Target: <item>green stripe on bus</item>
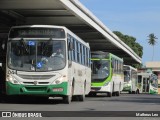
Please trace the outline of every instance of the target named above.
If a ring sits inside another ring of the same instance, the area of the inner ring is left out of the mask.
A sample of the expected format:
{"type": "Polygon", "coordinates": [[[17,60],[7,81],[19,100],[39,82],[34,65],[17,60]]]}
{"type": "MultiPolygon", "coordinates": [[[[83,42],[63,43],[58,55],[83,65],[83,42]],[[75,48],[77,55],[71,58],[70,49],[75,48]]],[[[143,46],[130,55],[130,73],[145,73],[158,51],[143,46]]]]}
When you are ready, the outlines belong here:
{"type": "Polygon", "coordinates": [[[66,82],[60,83],[62,84],[54,85],[21,85],[13,84],[10,82],[6,82],[7,91],[6,89],[7,96],[8,95],[39,95],[43,96],[52,95],[67,95],[67,93],[68,83],[66,82]],[[63,88],[63,91],[53,91],[54,88],[63,88]]]}
{"type": "Polygon", "coordinates": [[[153,94],[158,94],[158,92],[150,89],[150,92],[148,93],[153,94]]]}

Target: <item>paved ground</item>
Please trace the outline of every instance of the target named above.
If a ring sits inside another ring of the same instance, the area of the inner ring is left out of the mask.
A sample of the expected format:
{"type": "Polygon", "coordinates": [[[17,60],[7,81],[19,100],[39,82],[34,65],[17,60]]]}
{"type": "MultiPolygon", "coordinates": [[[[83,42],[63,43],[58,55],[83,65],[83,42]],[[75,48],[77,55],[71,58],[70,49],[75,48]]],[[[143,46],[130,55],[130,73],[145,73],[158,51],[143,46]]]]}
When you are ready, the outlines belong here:
{"type": "MultiPolygon", "coordinates": [[[[121,94],[121,96],[119,97],[114,97],[110,98],[105,96],[106,95],[100,95],[96,97],[86,97],[86,100],[83,102],[74,101],[69,105],[63,103],[62,100],[58,99],[51,99],[44,101],[39,101],[39,99],[34,99],[34,100],[27,98],[23,101],[19,100],[18,102],[12,102],[8,103],[2,102],[0,104],[0,111],[79,111],[77,112],[78,113],[72,112],[73,116],[77,116],[75,115],[77,114],[82,117],[76,119],[80,120],[84,116],[89,113],[92,117],[92,113],[95,114],[93,115],[98,114],[98,118],[93,116],[93,118],[89,117],[84,119],[91,120],[96,119],[100,120],[105,119],[109,119],[113,120],[116,119],[120,120],[124,120],[124,118],[117,117],[117,118],[110,117],[104,118],[105,117],[100,117],[101,115],[103,116],[105,112],[103,111],[116,111],[118,112],[109,113],[112,117],[115,113],[115,116],[121,116],[122,113],[124,114],[128,111],[150,111],[149,114],[152,111],[160,111],[160,95],[137,94],[136,95],[130,94],[129,94],[121,94]],[[125,111],[125,112],[121,112],[121,111],[125,111]]],[[[160,116],[159,118],[150,118],[152,117],[146,118],[142,117],[138,117],[136,118],[129,118],[129,120],[133,120],[131,119],[138,120],[160,120],[160,116]]],[[[60,113],[56,113],[57,115],[61,114],[63,118],[63,114],[67,114],[67,112],[62,112],[60,113]]],[[[75,118],[69,118],[65,117],[66,120],[74,120],[75,118]]],[[[59,120],[63,119],[58,117],[56,117],[58,118],[53,118],[59,120]]],[[[52,119],[48,117],[47,119],[52,119]]]]}

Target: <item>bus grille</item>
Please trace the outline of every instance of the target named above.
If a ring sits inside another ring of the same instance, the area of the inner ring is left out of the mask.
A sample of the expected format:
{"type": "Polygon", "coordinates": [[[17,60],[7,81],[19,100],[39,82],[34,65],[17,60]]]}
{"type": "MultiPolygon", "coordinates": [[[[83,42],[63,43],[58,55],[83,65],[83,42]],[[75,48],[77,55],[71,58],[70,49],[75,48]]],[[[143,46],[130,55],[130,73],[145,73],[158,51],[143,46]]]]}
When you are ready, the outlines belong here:
{"type": "Polygon", "coordinates": [[[101,89],[101,87],[91,87],[91,90],[93,90],[97,91],[101,89]]]}
{"type": "Polygon", "coordinates": [[[17,75],[20,77],[27,80],[27,79],[30,80],[47,80],[55,76],[56,75],[17,75]]]}
{"type": "MultiPolygon", "coordinates": [[[[23,82],[24,84],[35,85],[34,82],[23,82]]],[[[49,82],[38,82],[39,85],[44,84],[49,84],[49,82]]]]}
{"type": "Polygon", "coordinates": [[[27,91],[46,91],[47,89],[47,87],[25,87],[27,91]]]}

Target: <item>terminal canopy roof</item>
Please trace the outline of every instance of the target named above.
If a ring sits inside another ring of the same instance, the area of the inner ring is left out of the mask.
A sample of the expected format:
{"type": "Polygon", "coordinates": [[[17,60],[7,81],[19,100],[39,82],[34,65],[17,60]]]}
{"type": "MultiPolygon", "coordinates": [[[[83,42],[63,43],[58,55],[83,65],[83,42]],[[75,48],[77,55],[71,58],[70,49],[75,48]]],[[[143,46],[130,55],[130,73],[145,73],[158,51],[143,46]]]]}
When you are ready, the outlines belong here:
{"type": "Polygon", "coordinates": [[[114,34],[96,17],[86,8],[77,0],[0,0],[0,38],[1,40],[6,39],[7,41],[7,35],[9,30],[11,26],[20,25],[33,25],[37,24],[44,25],[60,25],[65,26],[84,40],[84,41],[89,42],[92,51],[105,51],[110,52],[124,59],[125,64],[140,63],[141,63],[141,58],[129,47],[125,44],[114,34]]]}

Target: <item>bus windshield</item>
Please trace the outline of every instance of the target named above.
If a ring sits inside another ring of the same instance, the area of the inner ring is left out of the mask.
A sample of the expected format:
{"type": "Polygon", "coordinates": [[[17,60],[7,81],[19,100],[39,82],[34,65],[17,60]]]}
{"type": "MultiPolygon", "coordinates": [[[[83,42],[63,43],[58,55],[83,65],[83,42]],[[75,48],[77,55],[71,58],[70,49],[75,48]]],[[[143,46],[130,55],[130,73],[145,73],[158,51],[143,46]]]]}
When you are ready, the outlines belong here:
{"type": "Polygon", "coordinates": [[[36,39],[24,40],[26,39],[22,39],[20,40],[13,40],[9,41],[9,49],[8,60],[8,64],[9,68],[22,71],[52,71],[59,70],[64,68],[66,64],[65,45],[65,41],[63,40],[53,40],[39,39],[41,40],[36,39]]]}
{"type": "Polygon", "coordinates": [[[150,78],[151,84],[153,87],[157,88],[158,86],[158,80],[157,76],[152,74],[150,78]]]}
{"type": "Polygon", "coordinates": [[[130,73],[130,71],[126,71],[128,70],[124,71],[124,82],[129,82],[130,80],[130,76],[131,78],[130,73]]]}
{"type": "Polygon", "coordinates": [[[106,80],[109,75],[109,60],[92,60],[92,81],[97,82],[102,82],[106,80]]]}

